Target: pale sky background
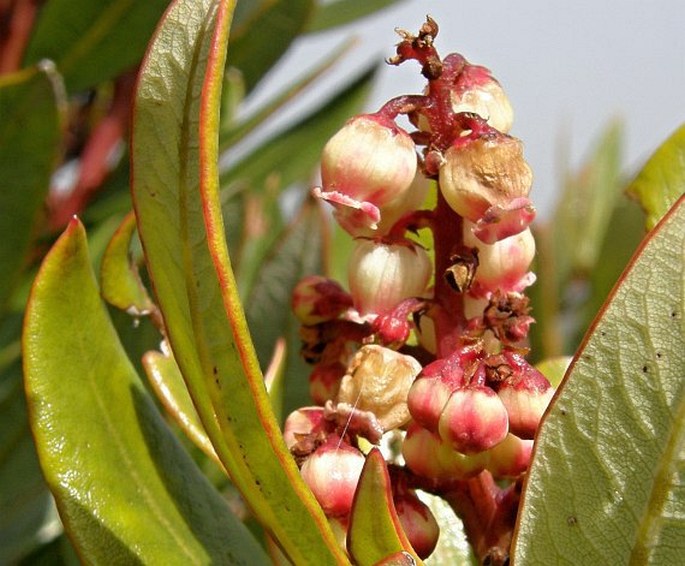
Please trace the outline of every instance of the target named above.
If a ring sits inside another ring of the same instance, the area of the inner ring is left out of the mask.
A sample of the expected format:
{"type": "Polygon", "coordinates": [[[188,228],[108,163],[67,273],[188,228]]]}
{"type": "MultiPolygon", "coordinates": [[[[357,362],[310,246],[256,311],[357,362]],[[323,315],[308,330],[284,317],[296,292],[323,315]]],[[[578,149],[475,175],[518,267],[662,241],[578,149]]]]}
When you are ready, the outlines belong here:
{"type": "MultiPolygon", "coordinates": [[[[360,68],[375,57],[379,59],[393,55],[398,38],[393,29],[399,27],[415,32],[429,13],[442,28],[435,44],[442,56],[456,50],[473,63],[488,67],[504,87],[516,111],[512,134],[524,140],[527,158],[536,174],[532,197],[544,218],[553,206],[560,176],[560,147],[565,146],[572,166],[581,162],[605,126],[616,117],[624,122],[624,169],[628,175],[634,173],[664,139],[685,121],[685,3],[679,0],[578,0],[574,2],[552,0],[408,0],[354,26],[348,26],[331,33],[306,36],[296,44],[280,66],[262,85],[264,97],[323,57],[352,33],[362,42],[346,59],[345,67],[333,72],[325,87],[318,87],[316,97],[349,79],[353,68],[360,68]]],[[[384,101],[397,95],[420,92],[422,84],[417,64],[406,63],[400,67],[388,66],[382,70],[367,110],[376,110],[384,101]]]]}

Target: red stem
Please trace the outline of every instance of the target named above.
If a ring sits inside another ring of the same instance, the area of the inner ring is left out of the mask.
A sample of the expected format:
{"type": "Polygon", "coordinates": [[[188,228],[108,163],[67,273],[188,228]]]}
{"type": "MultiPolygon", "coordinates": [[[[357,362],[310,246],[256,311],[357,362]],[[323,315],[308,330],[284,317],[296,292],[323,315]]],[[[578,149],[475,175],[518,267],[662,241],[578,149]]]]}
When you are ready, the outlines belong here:
{"type": "Polygon", "coordinates": [[[32,31],[39,4],[38,0],[14,0],[14,2],[10,1],[8,6],[0,8],[0,75],[18,70],[21,66],[22,59],[32,31]]]}

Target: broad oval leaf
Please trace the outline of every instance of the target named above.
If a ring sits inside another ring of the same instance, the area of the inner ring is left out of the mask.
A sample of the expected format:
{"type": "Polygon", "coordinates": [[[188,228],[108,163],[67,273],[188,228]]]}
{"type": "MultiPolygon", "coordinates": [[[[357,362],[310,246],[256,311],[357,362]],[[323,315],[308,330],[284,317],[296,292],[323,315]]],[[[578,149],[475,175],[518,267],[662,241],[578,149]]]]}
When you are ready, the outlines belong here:
{"type": "Polygon", "coordinates": [[[54,60],[63,76],[70,92],[81,90],[113,77],[137,64],[143,55],[150,36],[169,0],[51,0],[43,6],[25,56],[25,63],[31,63],[47,58],[54,60]]]}
{"type": "Polygon", "coordinates": [[[18,280],[31,241],[49,188],[50,177],[60,151],[60,125],[64,99],[61,83],[52,63],[45,62],[40,65],[15,74],[0,76],[0,176],[2,188],[0,192],[0,294],[0,314],[18,280]]]}
{"type": "Polygon", "coordinates": [[[90,264],[84,228],[74,219],[44,260],[30,295],[23,337],[25,380],[30,419],[44,476],[55,497],[68,534],[84,562],[95,564],[269,564],[263,550],[193,463],[161,418],[124,352],[102,302],[90,264]]]}
{"type": "Polygon", "coordinates": [[[685,124],[683,124],[657,149],[637,176],[628,187],[627,192],[638,200],[647,214],[647,228],[651,229],[669,209],[685,192],[685,124]]]}
{"type": "Polygon", "coordinates": [[[685,551],[685,346],[685,197],[680,201],[647,238],[591,328],[541,426],[519,516],[513,556],[517,564],[569,563],[578,564],[679,564],[685,551]]]}
{"type": "Polygon", "coordinates": [[[134,204],[147,263],[174,355],[215,451],[261,523],[274,536],[293,562],[322,564],[348,563],[321,509],[305,485],[283,440],[272,410],[237,293],[225,242],[218,193],[218,113],[228,31],[234,2],[177,0],[171,5],[157,31],[141,69],[134,110],[132,169],[134,204]]]}
{"type": "Polygon", "coordinates": [[[415,553],[403,530],[393,502],[390,479],[384,457],[377,448],[373,448],[367,456],[355,495],[347,538],[347,547],[355,562],[361,566],[372,566],[379,563],[386,564],[406,564],[407,555],[413,558],[415,564],[424,564],[415,553]]]}

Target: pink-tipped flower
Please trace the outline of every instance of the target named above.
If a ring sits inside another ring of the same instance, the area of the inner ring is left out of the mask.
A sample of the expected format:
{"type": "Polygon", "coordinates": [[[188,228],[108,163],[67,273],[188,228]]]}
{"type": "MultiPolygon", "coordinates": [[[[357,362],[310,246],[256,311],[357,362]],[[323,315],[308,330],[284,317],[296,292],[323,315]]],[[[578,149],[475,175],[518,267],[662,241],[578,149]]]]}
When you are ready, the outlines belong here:
{"type": "Polygon", "coordinates": [[[425,559],[433,552],[437,544],[440,532],[438,524],[433,514],[427,505],[421,501],[413,490],[406,490],[394,496],[394,504],[402,527],[412,547],[420,558],[425,559]]]}
{"type": "Polygon", "coordinates": [[[466,63],[456,79],[453,86],[450,90],[450,97],[452,105],[452,110],[455,114],[466,112],[477,114],[486,120],[488,124],[500,132],[507,133],[511,129],[513,122],[513,110],[509,99],[498,81],[493,78],[489,70],[483,67],[466,63]]]}
{"type": "Polygon", "coordinates": [[[378,345],[366,345],[361,348],[353,358],[341,383],[337,398],[338,403],[346,403],[362,411],[368,411],[374,414],[386,432],[404,425],[411,419],[407,405],[407,394],[415,378],[421,370],[421,364],[412,357],[378,345]]]}
{"type": "Polygon", "coordinates": [[[344,442],[337,436],[331,435],[325,443],[309,456],[300,469],[303,480],[309,487],[327,516],[332,517],[341,517],[349,514],[358,482],[365,460],[363,453],[344,442]]]}
{"type": "Polygon", "coordinates": [[[478,265],[470,291],[473,296],[485,297],[498,290],[502,292],[520,292],[535,281],[535,276],[528,270],[535,254],[535,241],[529,228],[515,235],[501,240],[490,245],[484,243],[473,235],[473,224],[467,221],[464,224],[464,245],[478,249],[478,265]]]}
{"type": "Polygon", "coordinates": [[[304,407],[292,412],[287,418],[284,424],[283,435],[286,445],[290,449],[294,446],[304,437],[311,434],[322,426],[324,419],[324,411],[323,407],[304,407]]]}
{"type": "Polygon", "coordinates": [[[454,391],[463,387],[465,382],[465,370],[478,358],[479,350],[472,347],[454,351],[448,358],[440,358],[425,366],[409,391],[407,402],[408,407],[413,419],[432,432],[438,432],[438,424],[445,405],[454,391]]]}
{"type": "Polygon", "coordinates": [[[544,375],[531,365],[519,354],[505,350],[503,355],[514,372],[498,385],[498,395],[505,407],[509,417],[509,424],[511,432],[524,439],[533,439],[540,421],[554,393],[554,390],[544,375]]]}
{"type": "Polygon", "coordinates": [[[503,403],[494,391],[488,387],[477,385],[470,385],[453,392],[442,411],[438,428],[440,437],[457,451],[466,454],[478,453],[492,448],[504,439],[508,432],[508,417],[506,409],[503,403]]]}
{"type": "Polygon", "coordinates": [[[324,148],[321,161],[322,190],[315,189],[314,194],[335,206],[335,215],[341,226],[354,236],[364,235],[368,229],[375,229],[381,218],[381,209],[394,201],[400,200],[414,179],[417,167],[417,159],[414,142],[408,134],[387,117],[377,114],[355,116],[331,138],[324,148]]]}
{"type": "Polygon", "coordinates": [[[489,451],[490,457],[487,466],[487,468],[495,478],[516,478],[522,474],[527,470],[529,465],[533,447],[533,440],[524,440],[510,433],[504,440],[489,451]]]}
{"type": "Polygon", "coordinates": [[[489,451],[484,451],[477,454],[466,454],[455,451],[448,443],[442,440],[438,434],[421,427],[418,423],[413,422],[409,425],[402,447],[402,454],[409,469],[416,474],[427,479],[433,480],[437,484],[466,479],[478,474],[484,469],[489,459],[489,451]]]}
{"type": "Polygon", "coordinates": [[[361,315],[374,315],[390,311],[405,299],[420,295],[424,292],[431,274],[431,261],[423,248],[410,242],[396,243],[386,243],[360,239],[356,243],[348,264],[349,287],[352,295],[355,307],[361,315]]]}
{"type": "MultiPolygon", "coordinates": [[[[485,125],[482,119],[474,115],[463,115],[463,125],[471,134],[457,138],[454,143],[445,153],[439,172],[440,189],[449,206],[460,215],[474,223],[482,219],[490,209],[497,206],[506,208],[514,199],[527,197],[532,185],[532,172],[524,158],[522,141],[501,133],[485,125]]],[[[519,231],[523,230],[527,226],[522,226],[519,231]]]]}
{"type": "Polygon", "coordinates": [[[352,299],[349,293],[345,292],[338,282],[319,275],[311,275],[300,280],[293,290],[292,301],[292,308],[295,315],[303,325],[312,325],[335,319],[347,309],[352,306],[352,299]]]}

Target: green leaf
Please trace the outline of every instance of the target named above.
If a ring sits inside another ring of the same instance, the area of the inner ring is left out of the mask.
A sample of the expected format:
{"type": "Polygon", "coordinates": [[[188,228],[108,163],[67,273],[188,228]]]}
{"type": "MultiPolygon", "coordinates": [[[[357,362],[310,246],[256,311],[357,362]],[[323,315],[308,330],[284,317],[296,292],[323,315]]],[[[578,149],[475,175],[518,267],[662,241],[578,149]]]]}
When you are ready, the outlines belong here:
{"type": "MultiPolygon", "coordinates": [[[[367,456],[357,488],[351,513],[347,542],[348,550],[359,566],[371,566],[393,555],[393,559],[401,558],[405,551],[414,558],[416,564],[423,564],[419,557],[415,554],[403,530],[393,502],[390,480],[384,457],[377,448],[373,448],[367,456]]],[[[385,562],[390,565],[396,562],[385,562]]]]}
{"type": "Polygon", "coordinates": [[[238,81],[233,77],[235,72],[226,72],[224,91],[228,93],[222,99],[222,125],[220,133],[220,140],[221,152],[233,146],[263,123],[289,102],[293,100],[344,57],[353,45],[354,41],[350,40],[335,48],[328,57],[289,87],[282,91],[272,100],[266,104],[248,118],[233,125],[236,104],[229,96],[239,96],[234,92],[240,89],[234,83],[238,81]],[[232,119],[225,120],[224,115],[232,119]]]}
{"type": "Polygon", "coordinates": [[[150,313],[154,306],[140,277],[136,263],[133,261],[130,250],[132,240],[136,232],[136,222],[134,213],[129,213],[124,219],[110,241],[103,255],[101,264],[100,275],[102,296],[110,304],[132,315],[144,315],[150,313]]]}
{"type": "Polygon", "coordinates": [[[45,477],[56,499],[65,526],[82,559],[89,563],[228,564],[267,564],[267,558],[255,540],[231,512],[226,503],[203,476],[165,424],[124,353],[101,300],[88,255],[85,232],[78,221],[74,219],[46,257],[35,282],[27,310],[24,337],[25,380],[31,425],[45,477]]]}
{"type": "Polygon", "coordinates": [[[222,466],[205,431],[177,365],[173,357],[158,351],[148,351],[143,358],[143,366],[153,390],[164,408],[193,443],[221,467],[222,466]]]}
{"type": "Polygon", "coordinates": [[[21,379],[21,372],[19,366],[15,371],[1,375],[0,380],[2,387],[0,393],[0,564],[14,564],[36,547],[59,535],[62,529],[52,497],[45,484],[36,455],[32,436],[29,428],[21,379]]]}
{"type": "Polygon", "coordinates": [[[291,312],[292,289],[303,276],[321,272],[323,243],[325,239],[322,214],[319,204],[308,199],[299,214],[287,229],[277,235],[276,241],[264,258],[253,271],[252,284],[245,300],[248,324],[251,328],[256,350],[262,366],[271,358],[277,340],[282,337],[288,338],[287,373],[288,379],[284,380],[280,411],[283,416],[311,401],[307,376],[310,369],[299,356],[301,342],[299,331],[300,324],[291,312]],[[263,324],[268,319],[270,324],[263,324]]]}
{"type": "Polygon", "coordinates": [[[272,411],[236,289],[224,237],[218,191],[218,113],[227,37],[234,2],[176,0],[167,11],[141,69],[134,112],[132,166],[134,203],[149,272],[166,325],[170,345],[208,435],[233,482],[242,493],[255,515],[295,563],[335,564],[347,562],[320,507],[300,477],[299,471],[286,447],[272,411]]]}
{"type": "Polygon", "coordinates": [[[60,150],[60,107],[64,102],[59,80],[53,65],[48,63],[18,73],[0,77],[0,177],[2,185],[0,192],[0,273],[0,314],[4,309],[10,293],[17,284],[32,240],[35,236],[37,225],[48,190],[50,177],[60,150]]]}
{"type": "Polygon", "coordinates": [[[363,3],[358,0],[336,0],[331,2],[319,2],[314,17],[310,22],[307,28],[306,32],[321,32],[336,27],[354,22],[359,19],[396,4],[399,0],[365,0],[363,3]]]}
{"type": "Polygon", "coordinates": [[[261,0],[256,6],[254,2],[244,4],[250,7],[250,12],[236,22],[231,30],[229,49],[230,54],[229,65],[242,71],[246,91],[249,93],[272,66],[283,56],[294,39],[303,31],[314,8],[314,0],[261,0]]]}
{"type": "Polygon", "coordinates": [[[50,0],[42,8],[25,56],[25,64],[31,64],[46,58],[55,61],[70,92],[84,90],[135,66],[143,55],[147,43],[157,22],[168,4],[168,0],[50,0]]]}
{"type": "Polygon", "coordinates": [[[685,192],[685,124],[683,124],[659,147],[627,189],[629,195],[637,199],[647,214],[647,229],[651,229],[669,209],[685,192]]]}
{"type": "Polygon", "coordinates": [[[676,205],[647,238],[585,339],[539,430],[534,457],[525,488],[515,542],[514,557],[517,564],[567,563],[580,564],[665,564],[681,562],[685,544],[685,379],[685,196],[676,205]]]}
{"type": "Polygon", "coordinates": [[[222,174],[221,181],[222,186],[236,183],[234,191],[246,188],[254,190],[262,189],[266,186],[282,189],[308,176],[318,161],[322,146],[344,123],[351,116],[357,113],[366,99],[378,67],[374,65],[319,109],[285,131],[278,134],[249,154],[227,172],[222,174]]]}

